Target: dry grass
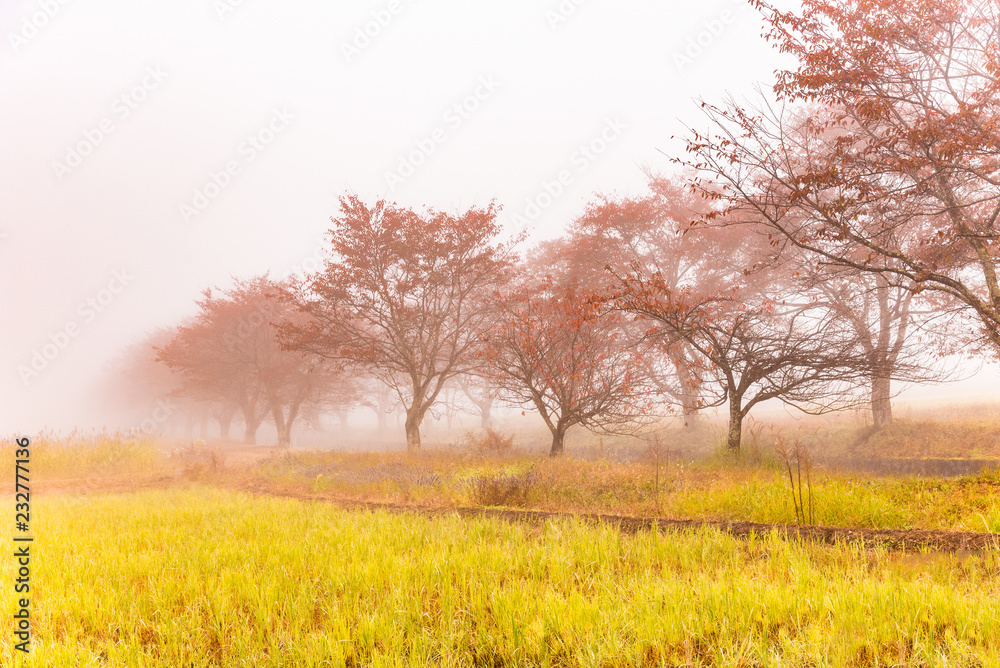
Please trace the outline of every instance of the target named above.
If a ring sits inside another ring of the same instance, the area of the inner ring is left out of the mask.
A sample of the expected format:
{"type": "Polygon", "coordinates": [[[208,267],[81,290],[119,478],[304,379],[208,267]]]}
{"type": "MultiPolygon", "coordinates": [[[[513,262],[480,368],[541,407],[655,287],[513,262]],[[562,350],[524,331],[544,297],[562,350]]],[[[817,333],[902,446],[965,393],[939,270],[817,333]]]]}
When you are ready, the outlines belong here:
{"type": "MultiPolygon", "coordinates": [[[[506,506],[556,512],[584,512],[696,519],[796,523],[795,506],[789,493],[787,475],[775,457],[735,459],[725,454],[695,462],[669,460],[620,463],[521,454],[498,458],[483,458],[443,451],[421,453],[331,454],[316,453],[287,455],[270,460],[249,473],[250,482],[259,488],[288,493],[306,493],[336,499],[439,506],[506,506]]],[[[995,471],[955,478],[882,477],[815,469],[811,473],[816,524],[864,528],[941,529],[1000,532],[1000,476],[995,471]]],[[[238,484],[248,483],[246,474],[239,474],[238,484]]],[[[219,482],[234,481],[232,477],[221,476],[219,482]]]]}

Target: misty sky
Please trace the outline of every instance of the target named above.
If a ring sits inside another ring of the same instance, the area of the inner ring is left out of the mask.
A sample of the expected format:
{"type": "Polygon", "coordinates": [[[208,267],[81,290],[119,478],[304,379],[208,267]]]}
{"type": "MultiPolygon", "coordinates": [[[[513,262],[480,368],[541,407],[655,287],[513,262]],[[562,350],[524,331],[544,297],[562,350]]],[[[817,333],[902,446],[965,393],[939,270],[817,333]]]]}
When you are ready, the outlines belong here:
{"type": "MultiPolygon", "coordinates": [[[[717,100],[727,91],[746,96],[785,61],[762,41],[759,17],[737,1],[616,0],[467,2],[432,0],[327,3],[254,0],[65,0],[4,0],[0,7],[0,146],[0,253],[3,365],[0,369],[0,426],[4,432],[104,424],[88,403],[102,368],[123,346],[195,312],[193,302],[203,288],[268,271],[277,278],[316,261],[339,195],[351,191],[370,201],[383,196],[407,205],[454,209],[496,200],[505,207],[500,219],[514,232],[526,220],[535,239],[556,236],[596,192],[637,193],[644,189],[643,166],[670,172],[686,123],[701,124],[695,97],[717,100]],[[571,175],[561,192],[550,184],[565,170],[571,175]]],[[[983,373],[975,383],[947,390],[951,397],[989,386],[983,373]]]]}

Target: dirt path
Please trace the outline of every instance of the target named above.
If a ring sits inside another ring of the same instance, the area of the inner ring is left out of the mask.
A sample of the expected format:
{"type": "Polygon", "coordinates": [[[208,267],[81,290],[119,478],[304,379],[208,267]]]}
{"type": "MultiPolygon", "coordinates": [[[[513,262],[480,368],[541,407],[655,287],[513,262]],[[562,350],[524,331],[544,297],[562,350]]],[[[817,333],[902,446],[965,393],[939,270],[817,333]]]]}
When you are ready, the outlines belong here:
{"type": "Polygon", "coordinates": [[[867,529],[819,526],[803,526],[732,521],[680,520],[597,514],[581,514],[523,510],[464,507],[438,507],[357,501],[269,489],[258,484],[243,484],[231,488],[257,495],[290,498],[328,503],[350,510],[384,510],[392,512],[410,512],[430,516],[455,513],[465,518],[484,517],[531,523],[540,523],[552,518],[571,518],[608,524],[630,533],[652,528],[669,531],[712,527],[736,537],[760,536],[775,531],[787,537],[816,541],[831,544],[857,542],[869,547],[881,546],[891,550],[916,551],[922,549],[957,552],[974,552],[1000,549],[1000,534],[936,530],[867,529]]]}

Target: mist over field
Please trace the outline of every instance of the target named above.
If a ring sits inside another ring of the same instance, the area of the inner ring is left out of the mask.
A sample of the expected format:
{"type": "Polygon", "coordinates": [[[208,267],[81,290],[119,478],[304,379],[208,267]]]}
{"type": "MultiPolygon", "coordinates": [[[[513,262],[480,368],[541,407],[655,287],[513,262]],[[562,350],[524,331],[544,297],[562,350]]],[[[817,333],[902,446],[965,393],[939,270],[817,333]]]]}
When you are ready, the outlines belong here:
{"type": "Polygon", "coordinates": [[[531,221],[532,236],[553,237],[596,191],[636,191],[645,181],[639,166],[665,164],[659,149],[670,149],[678,114],[691,114],[695,95],[742,89],[774,70],[775,56],[758,40],[759,23],[749,10],[729,1],[680,8],[660,3],[579,3],[564,17],[556,3],[512,2],[484,9],[450,2],[395,3],[292,4],[195,0],[157,7],[112,1],[50,4],[13,0],[0,6],[0,33],[5,37],[0,79],[6,102],[0,112],[4,217],[0,227],[5,366],[0,386],[4,430],[117,426],[120,420],[89,401],[103,366],[128,344],[194,314],[193,302],[204,288],[266,271],[280,278],[322,255],[323,236],[342,192],[450,209],[499,200],[507,227],[563,168],[573,171],[572,183],[531,221]],[[703,54],[679,70],[673,59],[708,22],[719,22],[722,11],[732,18],[703,54]],[[623,128],[598,158],[581,166],[579,151],[611,122],[623,128]],[[425,162],[399,184],[388,177],[427,139],[434,145],[425,162]],[[54,359],[32,362],[33,356],[75,324],[79,331],[54,359]],[[234,161],[239,170],[202,211],[197,192],[214,194],[213,178],[234,161]]]}
{"type": "MultiPolygon", "coordinates": [[[[194,301],[207,286],[231,287],[233,279],[268,272],[277,279],[315,266],[328,248],[324,236],[342,193],[452,211],[495,200],[503,207],[496,220],[510,233],[527,224],[529,243],[558,236],[596,193],[638,195],[647,180],[642,170],[671,171],[668,157],[680,153],[683,123],[700,123],[695,98],[718,99],[727,91],[744,97],[787,61],[764,43],[756,12],[732,0],[701,3],[509,2],[486,9],[446,2],[275,5],[270,3],[196,0],[155,8],[126,2],[44,3],[11,0],[0,7],[0,33],[6,35],[0,81],[7,102],[0,111],[4,191],[0,249],[5,367],[0,382],[1,421],[6,431],[137,426],[96,398],[95,388],[117,354],[158,328],[173,326],[196,313],[194,301]]],[[[903,397],[925,400],[982,396],[999,378],[990,366],[961,386],[917,389],[903,397]]]]}

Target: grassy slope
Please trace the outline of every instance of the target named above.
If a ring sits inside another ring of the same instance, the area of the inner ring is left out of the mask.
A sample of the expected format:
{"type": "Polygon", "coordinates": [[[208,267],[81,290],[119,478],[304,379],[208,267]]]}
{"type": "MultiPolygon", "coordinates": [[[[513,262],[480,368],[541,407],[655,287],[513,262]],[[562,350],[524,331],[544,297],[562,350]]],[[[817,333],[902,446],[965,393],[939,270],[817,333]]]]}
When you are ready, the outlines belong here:
{"type": "MultiPolygon", "coordinates": [[[[1000,558],[993,554],[969,557],[889,554],[776,540],[739,541],[712,531],[663,536],[647,533],[629,537],[609,529],[560,520],[535,528],[494,521],[346,512],[323,505],[236,495],[204,487],[124,495],[36,499],[34,621],[38,643],[28,666],[133,666],[550,665],[601,666],[701,664],[710,665],[871,665],[875,664],[1000,665],[995,642],[1000,633],[1000,558]]],[[[1,576],[9,583],[13,561],[5,550],[1,576]]],[[[11,657],[10,633],[0,635],[3,657],[11,657]]],[[[12,592],[3,588],[3,615],[12,611],[12,592]]]]}

